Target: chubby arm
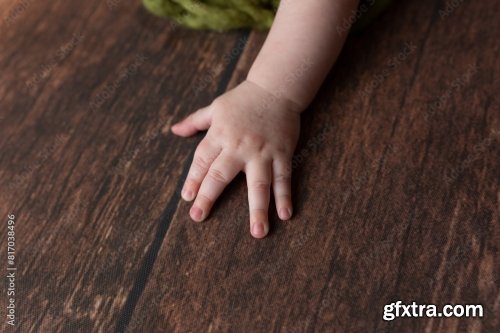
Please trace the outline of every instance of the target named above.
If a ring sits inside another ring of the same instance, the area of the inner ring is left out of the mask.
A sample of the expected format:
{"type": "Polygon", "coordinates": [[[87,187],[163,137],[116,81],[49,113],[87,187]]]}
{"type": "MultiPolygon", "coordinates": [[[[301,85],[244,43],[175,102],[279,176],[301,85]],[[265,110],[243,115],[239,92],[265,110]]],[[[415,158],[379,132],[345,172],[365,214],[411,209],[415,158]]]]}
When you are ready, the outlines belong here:
{"type": "Polygon", "coordinates": [[[343,21],[355,12],[358,0],[282,0],[276,15],[274,23],[260,52],[248,74],[247,79],[264,88],[278,97],[282,97],[294,102],[302,110],[308,106],[314,97],[341,50],[348,31],[336,28],[342,26],[343,21]]]}
{"type": "Polygon", "coordinates": [[[195,112],[172,127],[173,134],[185,137],[193,135],[198,131],[209,130],[197,148],[182,191],[183,199],[194,202],[190,210],[190,216],[195,221],[200,222],[206,219],[215,202],[226,187],[241,170],[246,174],[251,234],[257,238],[265,237],[269,230],[268,212],[272,187],[278,215],[283,221],[292,217],[291,171],[292,159],[299,135],[300,125],[300,114],[312,100],[339,53],[347,33],[338,34],[336,28],[355,8],[357,0],[282,0],[274,23],[262,49],[251,69],[246,80],[233,89],[216,98],[210,105],[195,112]]]}

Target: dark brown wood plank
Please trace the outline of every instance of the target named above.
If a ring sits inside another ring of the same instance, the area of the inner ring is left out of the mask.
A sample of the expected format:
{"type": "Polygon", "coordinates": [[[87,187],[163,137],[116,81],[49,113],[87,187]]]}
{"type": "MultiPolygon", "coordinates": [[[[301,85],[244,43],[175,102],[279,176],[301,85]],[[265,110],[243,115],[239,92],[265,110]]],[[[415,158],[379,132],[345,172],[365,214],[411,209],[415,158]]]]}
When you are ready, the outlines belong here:
{"type": "MultiPolygon", "coordinates": [[[[148,282],[128,327],[130,332],[279,332],[497,332],[499,312],[498,143],[500,132],[496,78],[500,75],[497,20],[500,6],[494,1],[463,2],[448,15],[439,17],[447,3],[414,0],[394,3],[366,32],[350,38],[342,55],[315,102],[304,116],[302,136],[295,158],[294,179],[296,216],[288,223],[279,222],[274,211],[271,234],[265,240],[255,240],[249,235],[245,184],[242,176],[227,190],[208,220],[202,224],[194,224],[188,217],[189,204],[182,203],[177,211],[148,282]],[[382,319],[384,305],[398,300],[443,306],[448,303],[483,304],[485,311],[484,318],[402,318],[387,322],[382,319]],[[443,95],[441,106],[434,104],[443,95]]],[[[241,80],[264,37],[252,34],[248,51],[241,60],[233,84],[241,80]]]]}
{"type": "MultiPolygon", "coordinates": [[[[161,135],[162,126],[180,118],[209,102],[219,90],[224,90],[233,64],[221,61],[217,54],[229,52],[242,36],[241,32],[226,34],[195,32],[179,28],[146,12],[139,2],[129,3],[92,1],[79,2],[57,1],[17,1],[0,3],[1,22],[0,83],[0,198],[2,270],[6,267],[7,238],[4,232],[8,214],[16,215],[16,330],[22,332],[97,331],[108,332],[127,319],[135,303],[131,293],[148,273],[155,255],[155,240],[162,238],[178,200],[177,189],[186,162],[196,145],[194,141],[173,140],[173,135],[161,135]],[[221,70],[213,73],[209,70],[219,65],[221,70]]],[[[2,282],[0,289],[2,299],[0,331],[11,331],[5,320],[4,296],[7,286],[2,282]]]]}

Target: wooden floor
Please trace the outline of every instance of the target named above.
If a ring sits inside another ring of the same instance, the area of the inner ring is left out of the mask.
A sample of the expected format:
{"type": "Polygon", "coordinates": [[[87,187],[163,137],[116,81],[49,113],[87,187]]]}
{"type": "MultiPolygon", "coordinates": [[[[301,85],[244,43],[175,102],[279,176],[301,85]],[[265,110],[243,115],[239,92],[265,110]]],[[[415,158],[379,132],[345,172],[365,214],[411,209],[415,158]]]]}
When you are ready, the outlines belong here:
{"type": "Polygon", "coordinates": [[[245,177],[239,177],[223,195],[206,223],[194,224],[188,217],[189,205],[180,199],[180,188],[201,135],[187,140],[160,132],[163,125],[177,121],[243,80],[266,34],[243,31],[222,34],[190,31],[148,14],[138,1],[0,1],[0,163],[1,269],[6,274],[8,214],[15,214],[15,328],[6,324],[7,278],[1,284],[0,332],[500,332],[500,294],[499,161],[500,121],[499,112],[500,42],[498,1],[397,1],[367,30],[350,38],[340,58],[309,110],[303,116],[301,137],[294,160],[295,216],[290,222],[280,222],[273,210],[271,234],[262,241],[249,236],[245,177]],[[405,318],[383,321],[383,305],[398,301],[423,304],[483,304],[484,318],[405,318]]]}

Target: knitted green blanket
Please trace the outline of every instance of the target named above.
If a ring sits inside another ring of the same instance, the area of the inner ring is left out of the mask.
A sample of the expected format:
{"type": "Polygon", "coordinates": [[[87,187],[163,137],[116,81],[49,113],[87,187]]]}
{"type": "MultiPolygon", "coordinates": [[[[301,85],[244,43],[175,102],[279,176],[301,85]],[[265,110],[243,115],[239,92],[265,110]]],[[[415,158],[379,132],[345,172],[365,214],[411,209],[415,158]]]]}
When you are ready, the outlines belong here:
{"type": "MultiPolygon", "coordinates": [[[[171,18],[181,25],[196,29],[204,29],[220,31],[224,31],[241,28],[252,28],[260,30],[265,30],[269,28],[273,21],[276,10],[279,4],[279,0],[143,0],[145,7],[153,13],[159,16],[171,18]]],[[[348,29],[352,24],[354,30],[358,30],[365,26],[386,7],[390,0],[361,0],[358,8],[358,12],[352,14],[339,28],[348,29]]]]}

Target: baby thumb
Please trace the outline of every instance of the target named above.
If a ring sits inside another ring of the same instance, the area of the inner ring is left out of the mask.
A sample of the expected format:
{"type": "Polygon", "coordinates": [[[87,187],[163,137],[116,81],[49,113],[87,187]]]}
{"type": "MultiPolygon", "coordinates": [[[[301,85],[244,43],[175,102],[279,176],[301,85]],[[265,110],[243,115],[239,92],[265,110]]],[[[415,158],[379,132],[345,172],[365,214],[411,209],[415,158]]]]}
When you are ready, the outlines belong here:
{"type": "Polygon", "coordinates": [[[179,136],[186,137],[191,136],[195,134],[199,131],[205,130],[209,128],[211,123],[211,113],[207,106],[193,113],[186,118],[180,122],[173,125],[171,129],[173,133],[179,136]]]}

